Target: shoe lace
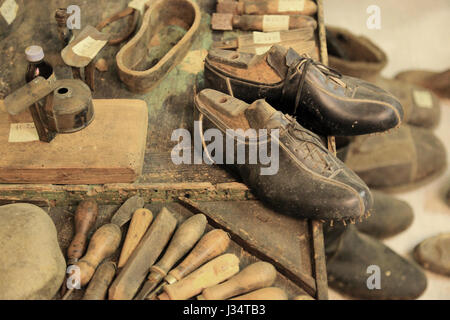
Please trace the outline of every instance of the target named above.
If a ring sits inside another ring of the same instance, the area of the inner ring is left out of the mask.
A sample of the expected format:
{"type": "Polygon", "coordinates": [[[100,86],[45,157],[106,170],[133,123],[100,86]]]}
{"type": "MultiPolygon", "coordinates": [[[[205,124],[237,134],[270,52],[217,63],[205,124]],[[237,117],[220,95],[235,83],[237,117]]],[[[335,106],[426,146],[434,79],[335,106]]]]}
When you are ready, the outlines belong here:
{"type": "Polygon", "coordinates": [[[326,158],[324,154],[328,154],[328,149],[322,144],[319,137],[313,133],[307,130],[299,125],[295,118],[289,115],[285,114],[285,117],[288,123],[287,123],[286,127],[289,132],[293,132],[293,136],[298,140],[302,141],[301,146],[305,145],[309,152],[302,158],[305,160],[308,158],[314,159],[314,155],[316,155],[321,159],[324,164],[324,171],[334,172],[331,163],[326,158]],[[310,149],[309,145],[312,144],[317,147],[310,149]],[[295,134],[294,132],[300,132],[302,135],[295,134]],[[302,137],[312,137],[309,139],[302,138],[302,137]]]}
{"type": "Polygon", "coordinates": [[[292,80],[296,74],[303,66],[303,72],[301,72],[301,76],[298,83],[298,88],[295,100],[294,109],[293,115],[295,114],[299,106],[301,96],[306,78],[306,74],[308,69],[311,65],[315,66],[326,76],[333,80],[334,82],[343,87],[346,87],[346,84],[341,80],[342,76],[340,72],[321,63],[312,59],[312,58],[307,55],[302,56],[304,57],[288,72],[293,73],[289,75],[284,79],[285,84],[292,80]]]}

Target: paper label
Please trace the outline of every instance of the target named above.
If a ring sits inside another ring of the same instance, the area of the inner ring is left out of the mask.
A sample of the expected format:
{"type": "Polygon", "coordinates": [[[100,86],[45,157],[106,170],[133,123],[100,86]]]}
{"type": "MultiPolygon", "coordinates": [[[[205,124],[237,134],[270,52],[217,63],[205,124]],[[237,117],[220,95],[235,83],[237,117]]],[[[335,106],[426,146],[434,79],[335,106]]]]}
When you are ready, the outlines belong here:
{"type": "Polygon", "coordinates": [[[75,45],[73,47],[73,52],[79,56],[86,57],[92,59],[94,58],[107,42],[107,40],[95,40],[89,36],[84,39],[75,45]]]}
{"type": "Polygon", "coordinates": [[[34,123],[14,123],[10,124],[10,130],[8,142],[11,143],[24,142],[39,141],[39,137],[35,127],[34,123]]]}
{"type": "Polygon", "coordinates": [[[270,50],[271,46],[265,46],[261,47],[257,47],[255,48],[255,52],[257,55],[261,55],[265,53],[269,50],[270,50]]]}
{"type": "Polygon", "coordinates": [[[278,12],[300,12],[304,10],[305,0],[279,0],[278,7],[278,12]]]}
{"type": "Polygon", "coordinates": [[[413,93],[414,100],[416,104],[420,107],[425,108],[432,108],[433,104],[432,96],[431,95],[429,91],[421,90],[414,90],[413,93]]]}
{"type": "Polygon", "coordinates": [[[287,15],[264,15],[263,18],[263,31],[265,32],[280,31],[289,30],[289,16],[287,15]]]}
{"type": "Polygon", "coordinates": [[[9,26],[15,19],[19,8],[19,7],[15,1],[16,0],[5,0],[0,8],[0,12],[2,16],[3,16],[9,26]]]}
{"type": "Polygon", "coordinates": [[[143,15],[145,10],[145,4],[150,0],[132,0],[127,6],[135,9],[139,11],[140,11],[141,15],[143,15]]]}
{"type": "Polygon", "coordinates": [[[255,32],[257,31],[253,32],[253,40],[254,44],[269,44],[278,43],[281,41],[280,34],[279,32],[270,32],[266,33],[262,32],[255,32]]]}

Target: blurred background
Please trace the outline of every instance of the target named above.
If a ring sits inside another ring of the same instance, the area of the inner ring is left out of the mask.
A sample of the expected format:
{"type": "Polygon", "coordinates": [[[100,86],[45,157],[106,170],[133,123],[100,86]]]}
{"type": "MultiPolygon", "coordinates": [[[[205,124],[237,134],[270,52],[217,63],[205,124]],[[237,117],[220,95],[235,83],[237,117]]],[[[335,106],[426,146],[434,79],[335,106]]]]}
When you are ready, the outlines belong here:
{"type": "MultiPolygon", "coordinates": [[[[349,29],[353,33],[366,36],[386,52],[389,62],[381,74],[386,77],[391,78],[401,71],[412,69],[425,69],[433,71],[442,71],[450,68],[450,46],[449,41],[450,19],[450,0],[434,0],[428,1],[414,0],[324,0],[325,18],[325,24],[349,29]],[[369,29],[366,23],[371,13],[367,13],[367,8],[373,5],[380,7],[381,22],[380,29],[369,29]]],[[[446,192],[450,187],[450,170],[448,165],[445,173],[431,183],[414,191],[395,194],[395,196],[408,202],[414,209],[414,221],[411,227],[404,232],[394,237],[388,239],[383,242],[400,254],[409,259],[413,259],[411,255],[413,249],[418,243],[427,238],[443,232],[450,232],[450,209],[445,203],[444,197],[446,192]]],[[[450,278],[427,271],[428,287],[420,299],[450,299],[450,278]]],[[[450,100],[441,100],[441,120],[434,132],[446,146],[448,160],[450,152],[450,100]]],[[[330,289],[330,299],[347,299],[344,296],[330,289]]]]}

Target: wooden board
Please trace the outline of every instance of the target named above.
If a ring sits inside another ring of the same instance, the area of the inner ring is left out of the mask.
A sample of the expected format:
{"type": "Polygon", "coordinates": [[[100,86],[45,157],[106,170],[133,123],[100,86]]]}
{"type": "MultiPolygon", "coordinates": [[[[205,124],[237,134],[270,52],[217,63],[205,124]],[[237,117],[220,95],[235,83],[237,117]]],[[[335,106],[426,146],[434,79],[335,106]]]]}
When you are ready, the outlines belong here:
{"type": "Polygon", "coordinates": [[[58,134],[54,140],[48,143],[38,141],[26,142],[8,142],[10,131],[10,123],[2,101],[0,101],[0,150],[5,150],[0,159],[0,183],[42,183],[65,184],[93,184],[133,182],[140,174],[142,170],[147,130],[147,107],[145,102],[141,100],[121,99],[110,100],[102,99],[93,101],[95,113],[94,120],[87,128],[71,134],[58,134]]]}

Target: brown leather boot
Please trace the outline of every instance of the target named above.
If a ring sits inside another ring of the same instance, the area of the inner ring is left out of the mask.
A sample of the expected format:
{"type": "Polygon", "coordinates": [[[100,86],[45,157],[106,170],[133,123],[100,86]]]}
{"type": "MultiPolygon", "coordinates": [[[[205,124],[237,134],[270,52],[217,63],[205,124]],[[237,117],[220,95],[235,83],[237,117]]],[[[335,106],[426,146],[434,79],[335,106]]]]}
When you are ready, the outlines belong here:
{"type": "MultiPolygon", "coordinates": [[[[319,136],[304,128],[291,117],[278,111],[262,99],[249,104],[236,98],[212,89],[204,89],[195,96],[194,104],[199,116],[196,129],[206,136],[208,129],[225,139],[222,150],[214,149],[214,156],[210,156],[212,160],[234,170],[251,189],[259,199],[265,202],[279,212],[296,217],[328,221],[332,220],[348,222],[358,219],[369,211],[372,205],[372,197],[365,183],[328,150],[319,136]],[[261,150],[271,150],[272,155],[279,154],[270,164],[254,161],[239,161],[238,149],[241,145],[246,153],[242,160],[250,159],[251,150],[258,151],[261,158],[261,150]],[[262,134],[266,130],[270,131],[270,136],[262,134]],[[277,169],[271,172],[266,172],[270,167],[277,169]],[[278,136],[271,136],[274,131],[278,136]]],[[[204,150],[212,149],[205,144],[206,138],[202,138],[204,150]]]]}
{"type": "Polygon", "coordinates": [[[445,233],[427,239],[423,241],[415,248],[414,252],[414,256],[417,261],[425,268],[434,272],[449,276],[450,276],[450,233],[445,233]]]}
{"type": "Polygon", "coordinates": [[[379,74],[386,65],[388,61],[387,57],[382,49],[365,37],[356,35],[345,29],[335,27],[327,26],[326,30],[327,36],[327,44],[330,66],[347,75],[360,78],[371,82],[391,93],[398,98],[404,109],[404,122],[417,126],[427,128],[433,128],[438,124],[440,117],[440,103],[438,98],[430,91],[405,81],[384,78],[379,74]]]}
{"type": "Polygon", "coordinates": [[[367,135],[355,137],[346,146],[342,146],[338,152],[341,158],[345,158],[345,162],[371,188],[386,191],[402,191],[414,189],[438,177],[446,169],[446,149],[440,140],[429,130],[412,126],[404,125],[392,132],[380,135],[367,135]]]}
{"type": "Polygon", "coordinates": [[[437,95],[443,98],[450,99],[450,69],[442,72],[436,72],[424,70],[415,70],[405,71],[398,73],[395,77],[395,79],[413,84],[419,86],[426,88],[432,91],[437,95]]]}
{"type": "Polygon", "coordinates": [[[371,190],[374,201],[371,211],[371,215],[366,219],[356,224],[356,228],[360,231],[375,238],[380,239],[391,237],[400,233],[407,229],[412,224],[414,217],[413,210],[410,205],[406,202],[378,191],[371,190]]]}

